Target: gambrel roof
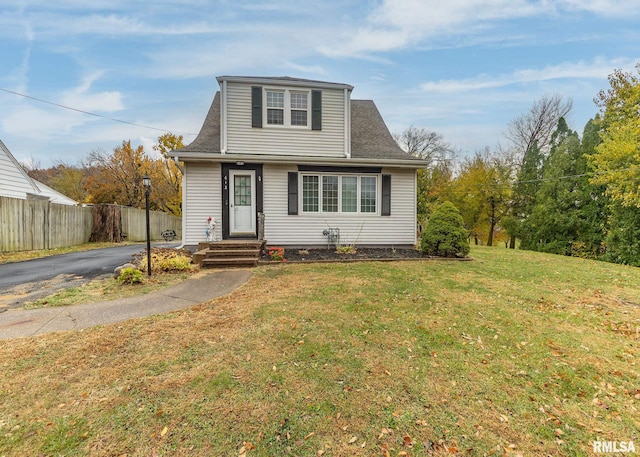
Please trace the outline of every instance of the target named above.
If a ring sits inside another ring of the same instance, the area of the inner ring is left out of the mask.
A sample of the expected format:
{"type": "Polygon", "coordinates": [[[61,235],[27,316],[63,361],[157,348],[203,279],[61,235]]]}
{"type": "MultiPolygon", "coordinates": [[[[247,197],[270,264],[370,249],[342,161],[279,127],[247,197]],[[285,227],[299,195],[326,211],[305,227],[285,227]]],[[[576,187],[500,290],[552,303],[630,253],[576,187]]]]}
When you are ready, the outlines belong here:
{"type": "MultiPolygon", "coordinates": [[[[417,167],[425,166],[424,161],[407,153],[399,147],[393,138],[375,104],[372,100],[350,100],[351,159],[362,160],[370,159],[376,161],[405,162],[409,164],[413,163],[417,167]]],[[[173,154],[180,156],[186,153],[207,154],[221,154],[220,138],[221,134],[221,106],[221,96],[219,90],[215,96],[199,133],[193,142],[173,154]]],[[[242,77],[242,82],[264,82],[269,80],[315,84],[332,84],[349,89],[351,86],[334,83],[324,83],[320,81],[306,80],[295,78],[264,78],[242,77]]]]}

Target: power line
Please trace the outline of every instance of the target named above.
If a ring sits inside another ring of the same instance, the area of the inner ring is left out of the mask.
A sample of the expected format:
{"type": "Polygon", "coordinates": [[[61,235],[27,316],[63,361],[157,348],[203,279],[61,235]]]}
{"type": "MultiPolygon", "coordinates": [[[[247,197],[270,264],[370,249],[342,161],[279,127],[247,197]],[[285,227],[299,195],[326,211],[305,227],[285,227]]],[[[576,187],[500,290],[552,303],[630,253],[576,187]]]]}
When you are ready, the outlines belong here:
{"type": "Polygon", "coordinates": [[[124,124],[169,133],[174,133],[188,135],[198,135],[190,132],[173,132],[170,130],[139,124],[132,122],[110,117],[87,111],[83,110],[60,104],[39,98],[17,92],[2,88],[0,88],[1,91],[29,99],[61,108],[104,119],[124,124]]]}

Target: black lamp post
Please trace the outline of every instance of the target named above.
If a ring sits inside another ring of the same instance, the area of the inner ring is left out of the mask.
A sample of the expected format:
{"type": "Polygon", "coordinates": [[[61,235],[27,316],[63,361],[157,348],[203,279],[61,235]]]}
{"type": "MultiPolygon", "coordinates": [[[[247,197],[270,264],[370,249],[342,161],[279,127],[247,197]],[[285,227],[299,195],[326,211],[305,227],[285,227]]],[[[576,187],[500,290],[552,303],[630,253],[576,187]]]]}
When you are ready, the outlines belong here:
{"type": "Polygon", "coordinates": [[[145,192],[146,212],[146,231],[147,253],[148,276],[151,276],[151,255],[150,248],[151,250],[150,241],[150,225],[149,202],[149,195],[151,188],[151,180],[147,174],[143,178],[143,184],[145,192]]]}

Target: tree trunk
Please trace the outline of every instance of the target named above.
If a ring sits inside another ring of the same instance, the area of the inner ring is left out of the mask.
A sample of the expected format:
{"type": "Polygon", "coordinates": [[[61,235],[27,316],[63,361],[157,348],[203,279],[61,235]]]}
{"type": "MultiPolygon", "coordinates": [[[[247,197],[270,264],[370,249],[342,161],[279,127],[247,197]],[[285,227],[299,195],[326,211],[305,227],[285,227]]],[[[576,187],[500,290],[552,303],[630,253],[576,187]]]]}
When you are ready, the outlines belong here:
{"type": "Polygon", "coordinates": [[[516,239],[517,238],[513,235],[511,236],[510,237],[509,244],[509,248],[511,249],[515,249],[516,239]]]}
{"type": "Polygon", "coordinates": [[[93,227],[89,242],[119,242],[123,241],[121,226],[121,213],[119,205],[98,204],[93,207],[93,227]]]}
{"type": "Polygon", "coordinates": [[[495,229],[495,222],[493,218],[491,218],[489,234],[488,235],[487,246],[492,246],[493,242],[493,238],[495,229]]]}
{"type": "Polygon", "coordinates": [[[488,236],[487,245],[488,246],[492,246],[493,244],[493,240],[496,222],[495,214],[495,210],[496,206],[493,200],[491,198],[490,203],[491,207],[490,222],[490,228],[488,236]]]}

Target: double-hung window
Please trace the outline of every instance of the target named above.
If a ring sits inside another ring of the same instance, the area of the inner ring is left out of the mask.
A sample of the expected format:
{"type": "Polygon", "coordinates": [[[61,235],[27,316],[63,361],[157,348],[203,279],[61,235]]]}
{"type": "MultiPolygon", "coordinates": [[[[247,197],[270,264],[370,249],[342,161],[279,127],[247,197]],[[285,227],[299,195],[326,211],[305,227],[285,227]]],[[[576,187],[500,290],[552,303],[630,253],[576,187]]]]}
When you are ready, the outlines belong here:
{"type": "Polygon", "coordinates": [[[309,107],[310,97],[310,92],[301,90],[275,89],[265,89],[265,98],[266,122],[267,126],[284,126],[282,127],[308,128],[310,124],[310,111],[309,107]]]}
{"type": "Polygon", "coordinates": [[[291,117],[291,126],[302,126],[306,127],[308,124],[308,92],[291,92],[290,95],[291,117]]]}
{"type": "Polygon", "coordinates": [[[364,213],[375,214],[378,210],[378,176],[337,175],[327,174],[318,175],[304,174],[302,178],[302,213],[364,213]]]}
{"type": "Polygon", "coordinates": [[[266,105],[267,109],[267,125],[284,125],[284,92],[280,91],[267,91],[266,94],[267,101],[266,105]]]}

